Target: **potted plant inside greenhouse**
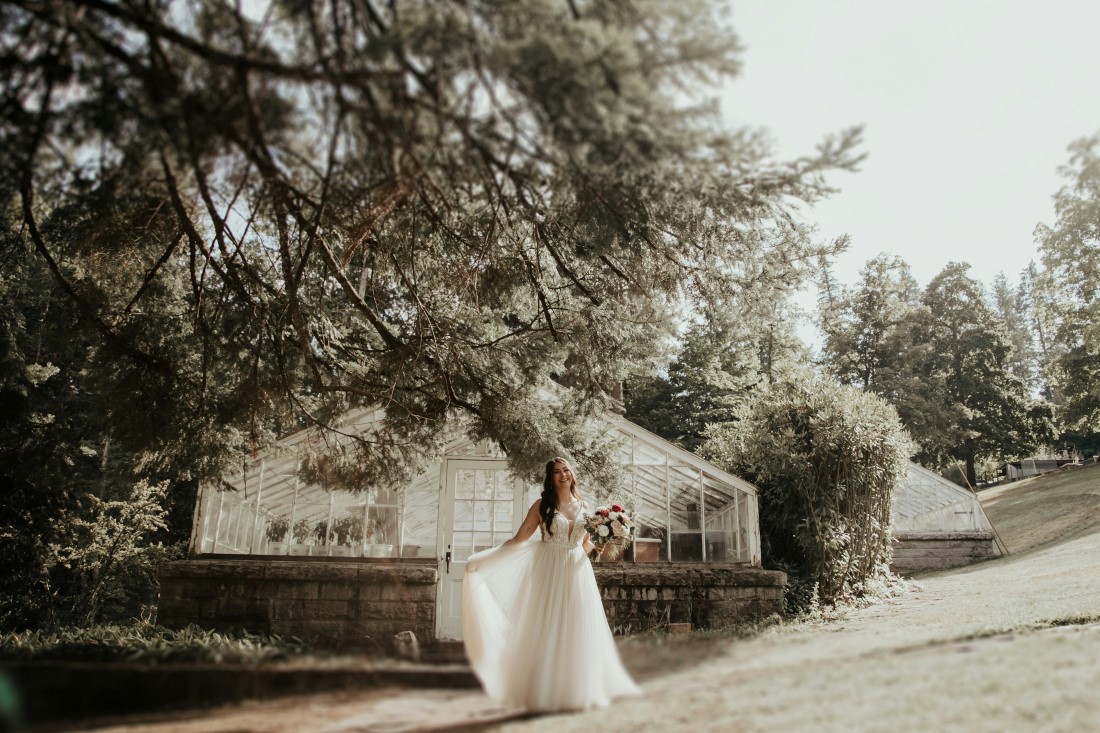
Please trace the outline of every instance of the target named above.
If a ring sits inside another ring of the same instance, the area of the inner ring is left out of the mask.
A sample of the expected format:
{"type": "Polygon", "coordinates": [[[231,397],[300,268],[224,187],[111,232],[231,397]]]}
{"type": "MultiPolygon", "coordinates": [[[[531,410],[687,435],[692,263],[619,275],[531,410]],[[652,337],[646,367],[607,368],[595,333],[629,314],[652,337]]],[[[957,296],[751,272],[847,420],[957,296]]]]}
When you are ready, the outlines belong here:
{"type": "Polygon", "coordinates": [[[265,554],[280,555],[287,554],[288,544],[288,533],[290,528],[289,517],[283,516],[278,516],[267,524],[265,531],[266,541],[265,554]]]}
{"type": "Polygon", "coordinates": [[[639,527],[627,559],[637,563],[656,562],[661,559],[660,555],[664,534],[664,528],[644,524],[639,527]]]}
{"type": "Polygon", "coordinates": [[[328,555],[333,556],[356,556],[360,554],[360,550],[363,544],[363,517],[350,512],[349,514],[333,521],[330,530],[330,543],[328,555]]]}

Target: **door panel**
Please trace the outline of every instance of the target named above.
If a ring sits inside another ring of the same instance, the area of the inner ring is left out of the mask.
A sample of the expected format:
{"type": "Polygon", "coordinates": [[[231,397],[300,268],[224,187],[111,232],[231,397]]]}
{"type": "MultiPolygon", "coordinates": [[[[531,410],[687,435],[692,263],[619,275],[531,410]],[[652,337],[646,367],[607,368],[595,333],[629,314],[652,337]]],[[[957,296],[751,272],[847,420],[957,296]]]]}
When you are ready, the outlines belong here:
{"type": "Polygon", "coordinates": [[[446,459],[443,464],[443,487],[439,509],[440,552],[439,575],[441,579],[437,621],[437,639],[462,639],[462,579],[467,558],[474,553],[499,545],[514,535],[530,504],[528,490],[509,473],[507,461],[496,459],[446,459]]]}

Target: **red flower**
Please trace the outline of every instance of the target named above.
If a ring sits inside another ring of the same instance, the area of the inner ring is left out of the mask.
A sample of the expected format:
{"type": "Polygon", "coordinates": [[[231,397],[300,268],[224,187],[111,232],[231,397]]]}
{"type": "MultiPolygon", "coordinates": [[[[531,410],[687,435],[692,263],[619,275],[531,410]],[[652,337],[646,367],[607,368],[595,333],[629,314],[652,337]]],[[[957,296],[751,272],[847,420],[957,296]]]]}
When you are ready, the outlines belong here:
{"type": "Polygon", "coordinates": [[[604,509],[598,512],[598,513],[605,518],[608,517],[610,513],[607,509],[604,509]]]}
{"type": "Polygon", "coordinates": [[[621,505],[617,504],[613,504],[611,507],[611,511],[617,512],[621,512],[625,510],[624,509],[621,505]]]}

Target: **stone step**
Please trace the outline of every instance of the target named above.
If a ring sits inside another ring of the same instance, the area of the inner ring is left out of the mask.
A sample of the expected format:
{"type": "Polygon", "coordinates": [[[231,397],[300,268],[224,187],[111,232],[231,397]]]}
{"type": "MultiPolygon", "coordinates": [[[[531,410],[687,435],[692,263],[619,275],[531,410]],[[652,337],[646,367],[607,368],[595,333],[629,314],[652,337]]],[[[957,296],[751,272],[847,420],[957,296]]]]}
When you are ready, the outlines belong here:
{"type": "Polygon", "coordinates": [[[467,660],[463,641],[436,641],[424,646],[421,650],[421,662],[427,664],[466,664],[467,660]]]}

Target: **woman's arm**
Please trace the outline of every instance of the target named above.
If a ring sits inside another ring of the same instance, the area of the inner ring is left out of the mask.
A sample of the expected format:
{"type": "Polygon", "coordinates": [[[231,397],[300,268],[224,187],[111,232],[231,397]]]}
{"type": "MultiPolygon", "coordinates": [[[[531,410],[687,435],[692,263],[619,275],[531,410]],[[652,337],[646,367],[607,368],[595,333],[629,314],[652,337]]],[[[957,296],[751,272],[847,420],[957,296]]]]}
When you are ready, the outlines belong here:
{"type": "Polygon", "coordinates": [[[527,541],[539,526],[541,519],[539,512],[541,505],[541,498],[533,503],[515,535],[510,539],[503,543],[505,545],[527,541]]]}

